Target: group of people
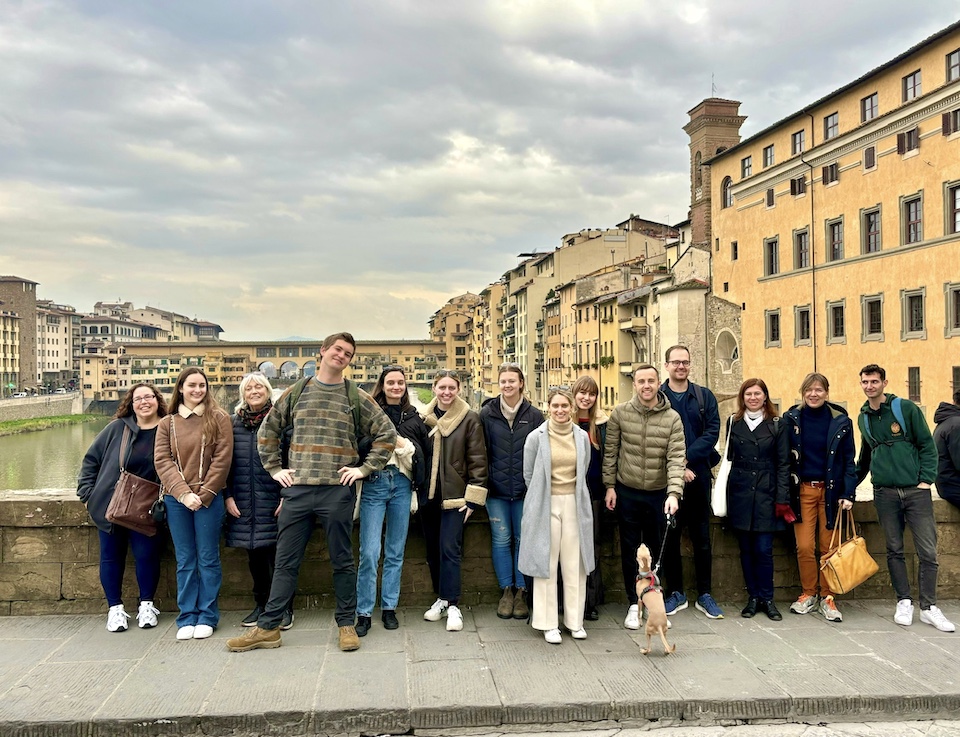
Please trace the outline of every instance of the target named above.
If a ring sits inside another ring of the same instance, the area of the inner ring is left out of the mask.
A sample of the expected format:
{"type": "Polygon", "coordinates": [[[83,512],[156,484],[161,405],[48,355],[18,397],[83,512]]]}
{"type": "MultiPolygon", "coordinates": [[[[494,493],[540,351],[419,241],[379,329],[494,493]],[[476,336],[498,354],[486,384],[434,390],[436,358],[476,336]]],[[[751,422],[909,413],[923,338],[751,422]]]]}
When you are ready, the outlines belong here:
{"type": "MultiPolygon", "coordinates": [[[[492,562],[501,592],[496,615],[527,620],[552,644],[562,643],[560,621],[574,639],[587,638],[584,620],[597,620],[605,592],[597,555],[603,508],[614,512],[619,524],[623,581],[629,603],[624,627],[639,630],[636,549],[645,542],[662,563],[667,614],[687,608],[679,546],[680,530],[687,527],[694,552],[697,609],[713,620],[724,617],[711,592],[711,470],[719,460],[720,421],[717,400],[708,389],[690,382],[690,350],[680,345],[665,351],[666,380],[648,363],[634,370],[634,396],[607,416],[598,405],[599,387],[589,376],[548,394],[546,416],[524,397],[525,378],[518,364],[499,367],[499,394],[474,412],[461,397],[458,372],[442,369],[433,376],[433,400],[419,412],[411,403],[403,366],[386,366],[370,395],[342,376],[357,348],[350,333],[336,333],[323,341],[315,377],[299,380],[273,403],[271,383],[259,373],[244,377],[233,417],[216,404],[201,368],[188,366],[178,377],[168,406],[155,386],[135,384],[85,456],[77,489],[100,533],[100,576],[108,604],[107,629],[115,633],[129,627],[120,589],[128,546],[133,550],[139,589],[138,626],[157,626],[160,539],[108,522],[105,513],[122,469],[161,484],[177,560],[177,640],[209,638],[219,623],[220,537],[225,522],[227,546],[247,549],[255,607],[242,621],[247,633],[226,641],[231,652],[281,646],[281,631],[294,626],[293,600],[306,548],[317,521],[324,529],[333,578],[339,648],[354,651],[373,626],[380,561],[380,616],[384,629],[396,629],[404,551],[412,512],[418,512],[436,601],[422,616],[460,631],[464,524],[483,505],[491,524],[492,562]],[[359,568],[354,563],[351,531],[359,518],[359,568]]],[[[954,628],[936,606],[936,536],[929,487],[936,475],[937,451],[918,407],[884,392],[884,369],[868,365],[860,376],[868,401],[860,415],[864,447],[856,464],[851,421],[842,407],[829,403],[827,377],[811,373],[800,388],[803,401],[779,418],[762,379],[749,379],[740,387],[737,410],[728,420],[723,451],[733,463],[727,486],[728,519],[738,538],[748,599],[741,616],[782,619],[773,599],[773,534],[794,524],[803,593],[790,609],[800,615],[818,610],[831,622],[842,619],[815,556],[817,541],[825,551],[840,511],[852,508],[857,481],[872,471],[877,509],[886,536],[888,564],[898,600],[896,622],[910,625],[914,611],[903,554],[904,524],[912,529],[920,559],[920,619],[946,631],[954,628]]]]}

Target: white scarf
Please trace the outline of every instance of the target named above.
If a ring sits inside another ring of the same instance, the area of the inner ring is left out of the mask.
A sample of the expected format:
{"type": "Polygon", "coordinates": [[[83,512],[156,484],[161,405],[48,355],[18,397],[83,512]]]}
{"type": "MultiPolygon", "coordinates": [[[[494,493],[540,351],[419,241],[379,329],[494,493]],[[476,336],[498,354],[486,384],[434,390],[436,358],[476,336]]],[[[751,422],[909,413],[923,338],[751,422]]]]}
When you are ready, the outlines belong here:
{"type": "Polygon", "coordinates": [[[744,415],[744,420],[751,432],[755,430],[764,419],[764,414],[763,410],[752,412],[748,410],[744,415]]]}

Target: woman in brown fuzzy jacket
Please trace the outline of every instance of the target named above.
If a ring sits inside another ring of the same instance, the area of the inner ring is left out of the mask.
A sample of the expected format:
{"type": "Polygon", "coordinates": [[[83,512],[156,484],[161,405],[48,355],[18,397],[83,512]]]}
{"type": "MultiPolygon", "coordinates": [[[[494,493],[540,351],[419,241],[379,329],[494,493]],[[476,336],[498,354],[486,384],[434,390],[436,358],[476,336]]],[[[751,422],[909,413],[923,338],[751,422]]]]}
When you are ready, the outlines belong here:
{"type": "Polygon", "coordinates": [[[218,597],[222,579],[219,551],[220,533],[225,514],[224,500],[219,492],[224,487],[232,460],[233,436],[231,420],[209,392],[206,375],[198,367],[188,367],[181,372],[174,387],[168,413],[158,425],[155,450],[155,465],[166,495],[167,518],[176,551],[177,565],[178,640],[203,639],[211,636],[219,621],[218,597]]]}
{"type": "Polygon", "coordinates": [[[421,490],[420,511],[431,575],[439,597],[424,615],[427,621],[438,621],[446,615],[448,631],[460,631],[463,626],[462,615],[457,605],[461,591],[461,566],[464,525],[474,509],[485,504],[487,477],[487,458],[482,426],[478,415],[459,397],[460,381],[456,371],[442,369],[435,374],[433,388],[436,397],[421,413],[432,441],[432,461],[426,493],[421,490]]]}

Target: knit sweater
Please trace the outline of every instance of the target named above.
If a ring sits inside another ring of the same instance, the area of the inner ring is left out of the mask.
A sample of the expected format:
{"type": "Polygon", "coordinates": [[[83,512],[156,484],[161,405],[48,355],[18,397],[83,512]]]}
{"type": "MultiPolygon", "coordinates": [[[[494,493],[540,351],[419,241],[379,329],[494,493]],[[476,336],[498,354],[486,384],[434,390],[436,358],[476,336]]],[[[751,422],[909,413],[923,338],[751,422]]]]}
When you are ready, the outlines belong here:
{"type": "Polygon", "coordinates": [[[230,417],[221,409],[217,409],[218,438],[212,443],[203,436],[204,419],[201,414],[191,412],[170,414],[162,418],[157,428],[154,463],[166,495],[179,499],[184,494],[191,491],[198,494],[204,507],[208,507],[225,484],[232,461],[234,437],[230,417]]]}
{"type": "Polygon", "coordinates": [[[570,495],[575,492],[577,476],[577,461],[572,422],[558,423],[551,419],[548,422],[548,435],[550,443],[551,467],[551,495],[570,495]]]}
{"type": "MultiPolygon", "coordinates": [[[[290,390],[286,391],[277,401],[258,431],[258,450],[265,469],[272,475],[281,469],[280,438],[284,428],[292,424],[294,429],[290,445],[290,464],[297,485],[327,486],[340,485],[339,468],[358,464],[359,458],[352,409],[344,384],[330,385],[315,380],[306,383],[295,407],[291,407],[290,390]]],[[[372,448],[361,466],[364,478],[384,468],[396,445],[396,430],[379,405],[365,392],[358,389],[360,400],[360,436],[373,438],[372,448]]]]}

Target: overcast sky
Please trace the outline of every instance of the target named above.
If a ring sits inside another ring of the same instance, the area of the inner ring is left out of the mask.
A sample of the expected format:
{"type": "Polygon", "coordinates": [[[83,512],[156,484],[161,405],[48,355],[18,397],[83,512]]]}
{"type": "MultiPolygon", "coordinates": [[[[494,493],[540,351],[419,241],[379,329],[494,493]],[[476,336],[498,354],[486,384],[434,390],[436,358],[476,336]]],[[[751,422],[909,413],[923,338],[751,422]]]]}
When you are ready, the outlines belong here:
{"type": "Polygon", "coordinates": [[[518,252],[554,249],[563,234],[589,227],[610,227],[634,214],[673,224],[686,218],[689,200],[686,112],[715,89],[718,96],[740,100],[747,136],[875,67],[958,19],[956,0],[778,1],[368,0],[305,2],[236,0],[28,2],[0,1],[0,272],[40,281],[39,295],[89,312],[97,300],[156,305],[220,323],[229,340],[321,336],[346,328],[360,338],[425,338],[427,318],[452,295],[479,290],[516,264],[518,252]]]}

